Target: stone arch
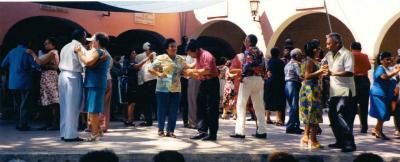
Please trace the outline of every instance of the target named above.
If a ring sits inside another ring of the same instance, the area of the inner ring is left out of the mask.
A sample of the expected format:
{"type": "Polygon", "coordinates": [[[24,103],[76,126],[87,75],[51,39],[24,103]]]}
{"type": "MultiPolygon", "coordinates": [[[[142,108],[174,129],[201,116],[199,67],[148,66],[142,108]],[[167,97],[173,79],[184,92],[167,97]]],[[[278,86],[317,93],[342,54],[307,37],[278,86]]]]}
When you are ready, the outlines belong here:
{"type": "Polygon", "coordinates": [[[148,30],[140,29],[134,29],[123,32],[117,36],[116,41],[115,49],[116,55],[122,55],[126,54],[132,50],[134,49],[138,53],[144,52],[143,51],[142,47],[145,42],[150,42],[151,46],[151,48],[159,54],[162,52],[162,44],[165,39],[162,35],[156,32],[148,30]]]}
{"type": "Polygon", "coordinates": [[[380,33],[377,38],[374,48],[374,53],[372,54],[373,58],[369,58],[374,61],[376,57],[380,52],[384,51],[388,51],[392,53],[393,54],[398,54],[396,50],[400,48],[400,43],[399,45],[400,39],[400,11],[399,13],[395,15],[384,25],[379,33],[380,33]]]}
{"type": "Polygon", "coordinates": [[[198,38],[203,47],[211,51],[218,51],[218,53],[213,53],[217,59],[220,57],[226,57],[230,59],[234,57],[236,54],[241,52],[241,46],[246,34],[239,26],[232,22],[224,20],[217,20],[215,21],[211,21],[201,26],[191,37],[194,38],[198,38]]]}
{"type": "MultiPolygon", "coordinates": [[[[288,38],[292,38],[294,41],[294,46],[303,49],[305,42],[315,38],[321,40],[321,46],[324,47],[326,35],[330,32],[329,27],[327,22],[326,13],[313,11],[311,12],[303,12],[295,15],[289,18],[278,27],[274,32],[272,36],[267,45],[267,49],[271,49],[273,47],[283,48],[285,39],[288,38]]],[[[348,27],[342,22],[334,16],[330,15],[331,22],[333,31],[341,34],[343,38],[345,48],[348,47],[355,39],[352,33],[348,27]]],[[[269,54],[269,51],[266,52],[269,54]]]]}
{"type": "Polygon", "coordinates": [[[80,25],[77,23],[68,19],[50,16],[35,16],[33,17],[26,18],[14,24],[8,31],[4,37],[0,55],[4,57],[7,52],[16,46],[19,40],[24,39],[32,39],[33,43],[32,48],[37,50],[42,48],[43,40],[50,36],[56,37],[59,41],[59,45],[58,48],[60,49],[62,46],[70,41],[71,33],[76,29],[86,30],[80,25]]]}

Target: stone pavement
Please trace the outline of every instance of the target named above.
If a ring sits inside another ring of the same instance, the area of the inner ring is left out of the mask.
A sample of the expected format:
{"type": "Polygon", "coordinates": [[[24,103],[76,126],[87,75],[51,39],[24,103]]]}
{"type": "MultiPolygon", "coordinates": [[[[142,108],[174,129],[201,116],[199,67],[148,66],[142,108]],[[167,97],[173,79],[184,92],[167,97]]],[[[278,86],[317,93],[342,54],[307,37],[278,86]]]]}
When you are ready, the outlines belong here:
{"type": "MultiPolygon", "coordinates": [[[[299,146],[299,142],[301,135],[293,135],[285,134],[285,127],[280,127],[273,125],[267,125],[268,136],[267,140],[255,139],[250,135],[255,132],[255,121],[247,122],[246,135],[245,140],[229,138],[234,129],[234,120],[220,120],[220,130],[218,134],[218,141],[214,142],[207,142],[191,140],[188,138],[197,132],[196,130],[183,128],[182,121],[178,121],[176,132],[177,138],[175,139],[166,137],[160,138],[157,135],[157,129],[155,126],[151,127],[124,127],[121,122],[111,122],[111,128],[99,142],[95,143],[66,143],[59,140],[59,131],[39,131],[19,132],[15,130],[14,124],[10,122],[0,121],[0,162],[6,161],[16,157],[25,160],[34,162],[61,161],[59,162],[69,161],[73,162],[78,161],[80,156],[91,150],[110,149],[114,150],[119,156],[121,161],[131,161],[150,162],[155,154],[162,150],[176,150],[184,154],[186,160],[191,162],[214,161],[227,161],[232,162],[241,161],[254,162],[265,161],[269,153],[276,151],[285,151],[293,154],[302,161],[330,162],[351,161],[357,155],[364,152],[370,152],[378,154],[384,157],[386,161],[400,161],[400,139],[393,139],[390,141],[385,141],[379,140],[370,135],[371,129],[377,120],[370,118],[369,121],[370,127],[369,134],[361,134],[359,132],[358,116],[357,118],[354,131],[357,145],[357,151],[352,153],[345,153],[325,147],[324,149],[311,151],[299,146]]],[[[325,114],[322,126],[323,132],[319,137],[321,144],[326,146],[335,141],[329,125],[329,120],[325,114]]],[[[384,131],[389,137],[393,137],[394,129],[393,120],[385,123],[384,131]]],[[[82,132],[80,136],[87,137],[88,133],[82,132]]]]}

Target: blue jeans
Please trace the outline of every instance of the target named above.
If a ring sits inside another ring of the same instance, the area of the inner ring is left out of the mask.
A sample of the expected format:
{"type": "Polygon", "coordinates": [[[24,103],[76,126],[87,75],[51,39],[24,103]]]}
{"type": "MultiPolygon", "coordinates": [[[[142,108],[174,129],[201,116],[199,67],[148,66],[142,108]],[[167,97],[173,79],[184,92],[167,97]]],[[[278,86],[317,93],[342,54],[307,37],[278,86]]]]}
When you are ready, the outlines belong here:
{"type": "Polygon", "coordinates": [[[292,81],[286,81],[285,88],[285,95],[290,107],[289,116],[289,120],[287,124],[286,125],[286,129],[289,130],[294,130],[299,129],[300,125],[299,116],[299,92],[301,87],[301,83],[300,82],[292,81]]]}
{"type": "Polygon", "coordinates": [[[157,106],[157,114],[158,126],[159,130],[164,130],[165,124],[165,119],[167,115],[168,117],[167,132],[174,132],[176,125],[177,116],[179,107],[180,105],[180,101],[181,93],[175,92],[177,93],[163,92],[156,92],[157,106]]]}

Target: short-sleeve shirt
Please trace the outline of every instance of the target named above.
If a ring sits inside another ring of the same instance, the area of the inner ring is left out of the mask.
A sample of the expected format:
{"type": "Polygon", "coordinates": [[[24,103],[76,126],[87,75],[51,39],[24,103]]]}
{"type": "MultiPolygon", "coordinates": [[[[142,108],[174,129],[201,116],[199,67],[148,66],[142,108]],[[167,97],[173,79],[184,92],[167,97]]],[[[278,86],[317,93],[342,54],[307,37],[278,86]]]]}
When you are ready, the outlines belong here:
{"type": "MultiPolygon", "coordinates": [[[[324,59],[328,62],[329,70],[332,72],[343,72],[345,71],[354,73],[354,57],[352,53],[348,50],[346,48],[342,47],[335,55],[333,52],[328,52],[324,59]]],[[[355,88],[354,77],[353,77],[352,77],[330,76],[330,97],[334,97],[349,96],[349,92],[351,91],[352,96],[355,96],[356,94],[355,88]]]]}
{"type": "MultiPolygon", "coordinates": [[[[85,72],[85,76],[84,87],[89,88],[89,87],[94,88],[98,88],[105,89],[107,84],[107,74],[109,65],[111,60],[109,56],[107,59],[108,60],[99,63],[93,67],[86,67],[85,72]]],[[[98,49],[97,50],[97,51],[99,55],[99,59],[104,55],[108,55],[108,52],[104,50],[98,49]]]]}
{"type": "Polygon", "coordinates": [[[60,53],[60,58],[59,69],[62,71],[66,71],[82,73],[83,71],[84,64],[82,63],[77,54],[76,55],[74,49],[77,44],[79,44],[81,47],[82,52],[85,54],[87,53],[87,50],[83,47],[81,43],[75,40],[71,40],[73,41],[69,43],[63,47],[60,53]]]}
{"type": "Polygon", "coordinates": [[[244,52],[244,56],[242,62],[242,77],[251,76],[263,76],[265,69],[263,53],[256,47],[251,47],[244,52]],[[256,68],[260,69],[262,70],[253,70],[256,68]]]}
{"type": "Polygon", "coordinates": [[[138,71],[140,70],[133,68],[136,64],[137,64],[135,60],[124,60],[123,66],[123,70],[127,77],[128,81],[127,86],[128,84],[128,89],[133,90],[137,90],[138,86],[138,71]]]}
{"type": "Polygon", "coordinates": [[[285,66],[284,69],[285,77],[285,81],[292,81],[301,82],[300,75],[301,77],[301,71],[299,63],[298,63],[293,60],[289,61],[285,66]]]}
{"type": "Polygon", "coordinates": [[[151,68],[159,72],[161,72],[167,75],[167,77],[163,78],[158,77],[157,79],[156,92],[181,92],[181,83],[180,81],[182,72],[185,66],[186,62],[184,57],[177,55],[173,58],[169,57],[168,54],[164,54],[156,57],[156,58],[149,68],[151,68]]]}
{"type": "Polygon", "coordinates": [[[359,51],[353,50],[352,53],[353,53],[355,62],[354,67],[354,76],[368,76],[368,72],[371,68],[371,65],[369,61],[368,55],[364,54],[359,51]]]}
{"type": "Polygon", "coordinates": [[[14,90],[14,89],[23,90],[31,89],[32,85],[32,72],[35,66],[37,65],[29,54],[25,52],[27,48],[21,45],[18,45],[18,46],[10,51],[6,56],[3,61],[1,65],[2,68],[8,68],[9,70],[9,77],[8,88],[14,90]]]}
{"type": "Polygon", "coordinates": [[[379,77],[383,74],[387,74],[387,70],[381,65],[379,65],[376,69],[373,76],[374,81],[370,92],[371,95],[382,96],[390,98],[393,96],[393,91],[396,85],[396,83],[395,79],[391,78],[387,80],[382,79],[379,77]]]}
{"type": "MultiPolygon", "coordinates": [[[[143,65],[139,71],[138,74],[138,84],[141,85],[145,82],[153,80],[154,80],[158,77],[156,77],[148,72],[149,66],[153,63],[149,60],[147,60],[143,65]]],[[[139,63],[147,57],[145,56],[147,56],[145,52],[141,53],[142,54],[137,55],[135,60],[138,64],[139,63]]],[[[156,53],[154,52],[151,53],[155,59],[156,56],[156,53]]]]}
{"type": "Polygon", "coordinates": [[[196,79],[201,80],[209,79],[215,77],[219,76],[218,75],[218,72],[215,59],[213,55],[209,52],[205,50],[200,48],[200,55],[196,62],[195,69],[204,69],[212,71],[210,72],[212,73],[207,76],[200,76],[196,79]]]}

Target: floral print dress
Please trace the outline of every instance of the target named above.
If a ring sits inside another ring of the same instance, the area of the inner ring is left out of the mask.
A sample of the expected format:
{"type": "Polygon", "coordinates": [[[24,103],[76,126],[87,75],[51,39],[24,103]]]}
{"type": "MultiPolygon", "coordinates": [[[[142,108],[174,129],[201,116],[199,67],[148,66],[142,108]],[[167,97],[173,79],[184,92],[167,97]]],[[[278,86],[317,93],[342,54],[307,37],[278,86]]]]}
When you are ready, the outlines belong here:
{"type": "Polygon", "coordinates": [[[225,73],[225,76],[226,82],[224,86],[223,99],[222,103],[224,107],[227,106],[231,107],[234,106],[235,106],[235,97],[236,95],[234,81],[235,78],[229,76],[229,71],[228,69],[225,73]]]}
{"type": "MultiPolygon", "coordinates": [[[[55,70],[46,70],[41,73],[40,88],[40,97],[39,104],[42,106],[48,106],[54,104],[59,103],[58,84],[58,72],[55,70]]],[[[57,50],[50,51],[54,53],[55,53],[55,59],[51,61],[48,65],[51,65],[58,64],[59,60],[59,58],[57,50]]]]}
{"type": "MultiPolygon", "coordinates": [[[[320,79],[313,79],[311,80],[305,80],[302,82],[302,86],[299,93],[299,116],[301,121],[305,124],[318,124],[323,122],[322,113],[323,113],[321,103],[321,92],[320,79]]],[[[318,64],[314,62],[314,65],[313,72],[317,71],[319,69],[319,65],[318,64]]]]}

